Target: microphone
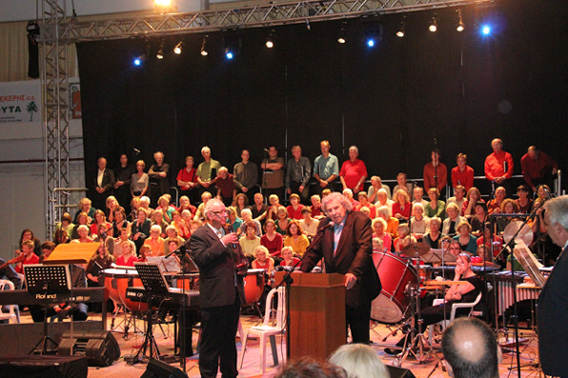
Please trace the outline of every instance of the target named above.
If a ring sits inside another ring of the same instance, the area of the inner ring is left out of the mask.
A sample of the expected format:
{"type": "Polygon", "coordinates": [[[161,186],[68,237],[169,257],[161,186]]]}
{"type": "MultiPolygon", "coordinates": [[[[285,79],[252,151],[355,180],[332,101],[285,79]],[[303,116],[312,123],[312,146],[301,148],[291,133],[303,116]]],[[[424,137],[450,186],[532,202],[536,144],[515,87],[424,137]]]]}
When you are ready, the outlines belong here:
{"type": "Polygon", "coordinates": [[[132,148],[134,149],[132,150],[138,154],[142,153],[141,152],[139,149],[135,148],[132,148]]]}
{"type": "Polygon", "coordinates": [[[268,148],[267,148],[263,148],[264,152],[267,152],[268,154],[269,150],[268,148]]]}
{"type": "Polygon", "coordinates": [[[543,189],[547,195],[548,200],[549,199],[553,198],[552,195],[548,189],[544,186],[542,186],[543,189]]]}
{"type": "Polygon", "coordinates": [[[331,220],[329,217],[325,219],[330,219],[330,222],[328,223],[319,230],[323,230],[322,231],[334,225],[333,221],[331,221],[331,220]]]}

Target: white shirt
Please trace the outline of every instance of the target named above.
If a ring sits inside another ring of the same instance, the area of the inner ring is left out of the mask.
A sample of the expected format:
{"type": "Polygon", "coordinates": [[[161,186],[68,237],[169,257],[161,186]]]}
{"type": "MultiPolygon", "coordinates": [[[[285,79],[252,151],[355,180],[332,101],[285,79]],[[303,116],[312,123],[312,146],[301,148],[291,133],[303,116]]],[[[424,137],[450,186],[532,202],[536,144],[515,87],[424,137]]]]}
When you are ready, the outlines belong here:
{"type": "Polygon", "coordinates": [[[104,174],[104,170],[100,170],[99,168],[97,178],[97,185],[100,187],[102,187],[102,182],[104,174]]]}

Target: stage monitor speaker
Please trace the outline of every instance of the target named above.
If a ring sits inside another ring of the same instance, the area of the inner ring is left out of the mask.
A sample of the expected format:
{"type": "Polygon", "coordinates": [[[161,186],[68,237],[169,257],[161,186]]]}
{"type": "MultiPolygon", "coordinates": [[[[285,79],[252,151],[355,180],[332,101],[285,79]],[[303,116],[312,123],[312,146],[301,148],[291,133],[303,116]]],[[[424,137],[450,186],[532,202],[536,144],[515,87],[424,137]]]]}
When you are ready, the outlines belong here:
{"type": "Polygon", "coordinates": [[[0,358],[0,377],[13,378],[11,377],[26,378],[83,378],[88,376],[88,363],[85,357],[47,355],[27,355],[25,356],[13,356],[0,358]]]}
{"type": "Polygon", "coordinates": [[[151,359],[144,374],[139,378],[188,378],[187,374],[181,370],[173,367],[161,361],[155,359],[151,359]]]}
{"type": "Polygon", "coordinates": [[[65,356],[73,355],[74,356],[85,356],[88,360],[89,366],[109,366],[121,356],[120,348],[115,338],[110,331],[81,331],[73,333],[73,338],[71,338],[71,332],[67,331],[62,334],[58,349],[58,355],[65,356]]]}
{"type": "Polygon", "coordinates": [[[412,372],[408,369],[406,369],[389,365],[385,365],[387,368],[389,372],[390,376],[390,378],[416,378],[412,372]]]}

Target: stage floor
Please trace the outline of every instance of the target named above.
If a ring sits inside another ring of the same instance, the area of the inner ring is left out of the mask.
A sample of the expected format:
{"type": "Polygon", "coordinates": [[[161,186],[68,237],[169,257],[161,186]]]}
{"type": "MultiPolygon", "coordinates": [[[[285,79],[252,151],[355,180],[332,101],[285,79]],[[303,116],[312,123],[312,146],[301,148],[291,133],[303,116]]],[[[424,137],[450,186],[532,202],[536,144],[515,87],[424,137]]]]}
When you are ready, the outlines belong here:
{"type": "MultiPolygon", "coordinates": [[[[89,367],[89,378],[139,378],[146,369],[146,363],[131,365],[127,364],[124,359],[125,355],[135,354],[144,340],[144,335],[140,332],[133,332],[131,327],[126,339],[121,326],[113,334],[119,343],[121,351],[121,358],[111,366],[102,368],[89,367]]],[[[394,345],[401,335],[389,337],[385,342],[382,341],[395,327],[373,322],[371,332],[372,346],[385,364],[392,365],[395,359],[383,352],[383,348],[394,345]]],[[[447,373],[442,371],[440,366],[436,367],[436,361],[432,356],[427,363],[420,363],[413,357],[409,357],[402,364],[403,368],[410,369],[417,378],[444,378],[449,377],[447,373]]],[[[249,341],[242,369],[239,370],[239,377],[262,377],[259,362],[260,351],[258,341],[253,339],[249,341]]],[[[520,346],[522,366],[529,365],[538,360],[537,349],[537,341],[533,331],[526,329],[521,329],[521,336],[528,340],[520,346]]],[[[174,350],[173,325],[164,326],[164,334],[159,327],[155,327],[154,333],[157,344],[162,354],[173,354],[174,350]]],[[[503,352],[503,360],[500,366],[500,377],[516,376],[517,360],[514,353],[503,352]],[[511,366],[515,367],[513,373],[509,370],[511,366]]],[[[186,370],[188,377],[199,377],[198,360],[198,354],[186,359],[186,370]]],[[[243,328],[246,329],[261,322],[258,316],[242,315],[241,320],[243,328]]],[[[273,362],[269,344],[267,344],[267,371],[264,376],[271,377],[275,375],[276,369],[272,366],[273,362]]],[[[539,369],[530,366],[521,368],[521,377],[537,376],[541,373],[539,369]]],[[[284,339],[277,337],[279,360],[286,349],[284,339]]],[[[27,322],[32,320],[23,312],[22,321],[27,322]]],[[[237,335],[237,346],[240,357],[241,343],[237,335]]],[[[194,349],[197,343],[197,333],[193,333],[194,349]]],[[[137,321],[137,326],[144,329],[144,321],[137,321]]],[[[180,368],[180,362],[170,364],[176,368],[180,368]]],[[[118,324],[122,318],[120,314],[114,324],[118,324]]],[[[91,320],[101,315],[90,314],[91,320]]],[[[504,338],[504,332],[500,332],[499,337],[504,338]]],[[[441,351],[437,350],[437,356],[442,356],[441,351]]],[[[514,339],[513,334],[509,335],[510,340],[514,339]]]]}

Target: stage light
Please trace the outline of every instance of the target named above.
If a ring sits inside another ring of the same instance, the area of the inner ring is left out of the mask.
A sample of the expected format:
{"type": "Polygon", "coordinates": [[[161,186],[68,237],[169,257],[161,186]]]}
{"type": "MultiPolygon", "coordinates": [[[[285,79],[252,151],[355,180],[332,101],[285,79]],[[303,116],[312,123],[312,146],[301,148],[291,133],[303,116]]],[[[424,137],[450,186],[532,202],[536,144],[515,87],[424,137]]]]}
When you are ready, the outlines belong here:
{"type": "Polygon", "coordinates": [[[274,47],[274,37],[273,39],[274,29],[270,30],[270,31],[265,44],[267,48],[271,49],[272,48],[274,47]]]}
{"type": "Polygon", "coordinates": [[[341,44],[345,44],[346,42],[346,35],[347,23],[344,21],[342,24],[340,31],[339,38],[338,36],[337,42],[341,44]]]}
{"type": "Polygon", "coordinates": [[[437,32],[438,26],[437,24],[437,20],[436,16],[433,16],[430,23],[429,27],[429,31],[433,33],[436,32],[437,32]]]}
{"type": "Polygon", "coordinates": [[[173,51],[175,54],[180,55],[182,51],[182,46],[183,42],[181,41],[174,47],[173,51]]]}
{"type": "Polygon", "coordinates": [[[397,32],[396,31],[396,36],[400,38],[403,38],[405,35],[405,28],[406,20],[405,22],[406,17],[405,15],[400,23],[400,26],[397,32]]]}
{"type": "Polygon", "coordinates": [[[133,63],[136,66],[141,66],[143,63],[145,59],[145,56],[143,55],[137,56],[139,57],[134,58],[133,63]]]}
{"type": "Polygon", "coordinates": [[[169,7],[171,4],[171,0],[154,0],[154,5],[162,7],[169,7]]]}
{"type": "Polygon", "coordinates": [[[161,59],[160,60],[164,58],[164,46],[165,42],[163,39],[160,44],[160,47],[156,55],[157,59],[161,59]]]}
{"type": "Polygon", "coordinates": [[[365,42],[368,48],[373,48],[378,45],[378,43],[382,40],[383,34],[383,27],[382,23],[378,22],[373,22],[366,27],[364,37],[365,35],[365,42]]]}
{"type": "Polygon", "coordinates": [[[226,59],[231,60],[236,57],[240,53],[242,45],[242,41],[239,35],[235,32],[229,32],[224,36],[223,41],[224,50],[226,59]]]}
{"type": "Polygon", "coordinates": [[[208,54],[208,52],[206,48],[207,47],[207,43],[208,35],[205,35],[203,38],[200,54],[203,56],[207,56],[208,54]]]}
{"type": "Polygon", "coordinates": [[[492,29],[490,25],[486,24],[483,24],[481,28],[481,33],[485,36],[489,36],[491,33],[492,29]]]}
{"type": "Polygon", "coordinates": [[[456,11],[458,14],[458,24],[456,28],[457,32],[463,32],[465,28],[465,23],[464,25],[462,11],[463,10],[459,9],[456,11]]]}

